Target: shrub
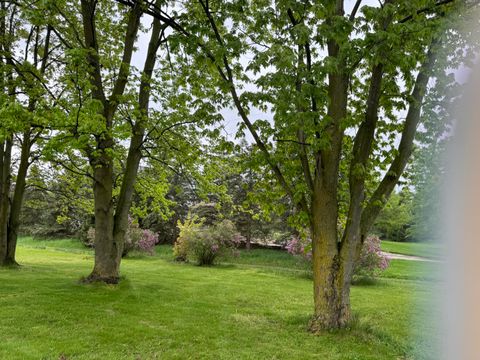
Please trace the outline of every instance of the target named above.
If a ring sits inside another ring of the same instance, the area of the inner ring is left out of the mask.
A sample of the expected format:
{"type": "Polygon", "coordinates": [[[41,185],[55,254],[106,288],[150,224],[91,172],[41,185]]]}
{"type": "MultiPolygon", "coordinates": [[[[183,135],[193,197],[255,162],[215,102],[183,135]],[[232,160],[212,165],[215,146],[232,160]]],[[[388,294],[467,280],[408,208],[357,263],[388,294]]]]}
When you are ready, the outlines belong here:
{"type": "Polygon", "coordinates": [[[129,252],[133,251],[134,250],[138,250],[137,247],[138,247],[138,243],[141,239],[143,230],[139,227],[138,223],[134,222],[129,216],[129,226],[126,233],[124,246],[122,256],[127,256],[129,252]]]}
{"type": "Polygon", "coordinates": [[[176,261],[187,261],[188,253],[188,247],[192,240],[201,229],[203,221],[199,220],[198,216],[189,214],[183,223],[179,220],[177,225],[179,229],[179,235],[174,245],[173,252],[176,261]]]}
{"type": "MultiPolygon", "coordinates": [[[[353,279],[355,281],[361,278],[373,280],[377,276],[379,272],[383,271],[388,268],[390,259],[386,255],[382,254],[380,244],[381,242],[379,236],[368,236],[362,247],[360,255],[354,268],[353,279]]],[[[309,239],[303,240],[293,235],[285,247],[290,254],[301,257],[310,262],[312,257],[311,242],[309,239]]]]}
{"type": "Polygon", "coordinates": [[[238,234],[234,225],[231,221],[225,220],[208,227],[203,226],[203,222],[198,220],[198,217],[193,217],[189,216],[183,224],[179,221],[180,234],[174,246],[174,255],[176,259],[184,261],[189,260],[195,261],[199,265],[213,265],[216,259],[220,256],[224,256],[230,253],[234,254],[236,249],[243,240],[242,236],[238,234]]]}
{"type": "MultiPolygon", "coordinates": [[[[129,218],[129,225],[125,239],[124,247],[123,251],[122,256],[126,256],[129,252],[134,250],[142,253],[146,253],[152,255],[154,254],[155,245],[158,243],[158,234],[152,232],[152,231],[140,228],[137,223],[133,222],[131,218],[129,218]]],[[[90,247],[94,247],[95,235],[95,228],[89,228],[86,235],[86,240],[85,244],[90,247]]]]}
{"type": "Polygon", "coordinates": [[[387,255],[382,254],[381,249],[381,239],[377,236],[368,236],[365,241],[362,248],[361,252],[354,269],[354,279],[365,278],[370,279],[374,279],[378,274],[378,273],[387,269],[389,265],[390,260],[387,255]]]}
{"type": "Polygon", "coordinates": [[[154,233],[148,229],[144,229],[142,232],[141,238],[140,239],[137,243],[138,250],[149,253],[150,255],[154,255],[155,246],[159,241],[159,239],[158,234],[154,233]]]}
{"type": "Polygon", "coordinates": [[[86,236],[85,245],[92,248],[94,247],[95,239],[95,228],[91,227],[90,227],[87,232],[86,236]]]}
{"type": "Polygon", "coordinates": [[[291,254],[296,256],[300,256],[308,260],[311,260],[312,254],[311,249],[310,240],[303,240],[300,238],[296,236],[292,236],[285,246],[285,249],[291,254]]]}

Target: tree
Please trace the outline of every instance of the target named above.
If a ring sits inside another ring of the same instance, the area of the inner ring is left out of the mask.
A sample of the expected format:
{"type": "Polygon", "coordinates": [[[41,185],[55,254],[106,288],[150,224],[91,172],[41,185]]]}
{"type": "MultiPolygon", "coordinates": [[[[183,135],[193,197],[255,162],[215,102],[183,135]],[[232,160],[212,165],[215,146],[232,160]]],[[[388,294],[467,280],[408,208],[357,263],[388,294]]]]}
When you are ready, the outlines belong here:
{"type": "Polygon", "coordinates": [[[58,107],[55,121],[50,123],[57,131],[54,138],[49,141],[47,156],[78,176],[89,175],[93,184],[95,224],[95,264],[92,272],[84,281],[102,281],[108,283],[118,283],[119,270],[125,235],[128,225],[128,216],[145,138],[147,125],[150,115],[151,79],[157,59],[157,52],[163,40],[165,27],[157,20],[153,20],[148,47],[142,71],[137,75],[133,85],[128,86],[132,78],[131,62],[139,29],[143,6],[141,2],[127,11],[120,11],[113,2],[82,1],[44,2],[30,6],[32,15],[43,17],[62,44],[65,54],[60,83],[66,86],[58,107]],[[85,157],[91,169],[85,171],[83,164],[85,157]],[[125,150],[122,141],[128,141],[128,148],[124,158],[125,150]],[[118,183],[118,197],[113,195],[118,183]],[[121,173],[115,169],[123,165],[121,173]],[[119,109],[124,112],[119,116],[119,109]]]}
{"type": "MultiPolygon", "coordinates": [[[[101,2],[94,0],[67,1],[47,1],[34,4],[33,14],[42,15],[62,43],[65,53],[61,83],[66,85],[54,126],[57,131],[54,138],[49,141],[49,158],[76,175],[90,177],[93,184],[95,227],[95,261],[93,271],[83,280],[90,282],[118,283],[119,279],[119,270],[137,176],[142,159],[147,156],[146,167],[151,160],[169,166],[169,159],[164,158],[166,148],[178,149],[172,138],[186,140],[175,131],[191,134],[199,122],[206,122],[213,118],[199,103],[188,108],[181,106],[185,101],[186,93],[177,93],[172,83],[171,74],[164,71],[170,64],[167,52],[161,53],[159,49],[168,37],[165,31],[167,26],[158,19],[153,18],[150,29],[144,29],[141,19],[149,1],[138,1],[130,8],[122,7],[113,1],[101,2]],[[138,37],[141,32],[150,36],[142,70],[138,71],[132,63],[138,37]],[[82,165],[86,158],[90,166],[87,170],[82,165]],[[158,146],[163,142],[168,146],[158,146]]],[[[195,146],[195,141],[190,141],[191,148],[195,146]]],[[[155,7],[162,3],[158,0],[155,7]]]]}
{"type": "Polygon", "coordinates": [[[410,193],[405,187],[401,193],[392,193],[384,207],[377,218],[374,226],[373,227],[373,232],[379,235],[384,240],[401,242],[410,240],[410,233],[409,229],[412,225],[413,220],[412,209],[412,202],[415,195],[410,193]]]}
{"type": "Polygon", "coordinates": [[[30,166],[40,156],[34,149],[40,142],[45,133],[44,129],[47,116],[45,112],[50,96],[44,87],[44,77],[52,75],[50,59],[55,52],[54,42],[51,38],[51,28],[40,22],[32,21],[27,21],[28,16],[16,2],[3,1],[0,8],[1,68],[0,82],[2,87],[0,117],[0,265],[9,266],[18,265],[15,258],[17,240],[20,223],[20,216],[25,192],[27,175],[30,166]],[[18,56],[23,47],[23,59],[18,56]]]}
{"type": "MultiPolygon", "coordinates": [[[[215,87],[221,92],[228,95],[242,122],[240,131],[248,129],[262,157],[258,160],[269,166],[279,185],[297,207],[301,222],[309,228],[313,246],[314,312],[310,325],[312,331],[346,326],[350,319],[350,286],[353,268],[364,241],[381,209],[392,192],[406,166],[412,151],[416,130],[421,120],[422,106],[428,89],[435,86],[434,77],[443,77],[448,66],[473,54],[454,24],[466,18],[468,12],[461,12],[462,8],[476,6],[476,2],[446,1],[434,2],[430,0],[402,1],[385,0],[377,7],[363,6],[359,0],[347,15],[343,0],[319,2],[272,1],[211,1],[199,0],[174,6],[170,11],[151,5],[147,11],[177,31],[178,36],[171,44],[173,50],[178,49],[175,61],[181,62],[188,53],[190,69],[188,79],[200,81],[203,87],[215,87]],[[254,117],[254,109],[273,114],[273,121],[254,117]],[[340,210],[343,205],[347,211],[339,232],[340,210]],[[339,181],[346,183],[347,196],[339,191],[339,181]],[[451,45],[466,51],[446,53],[451,45]],[[377,182],[375,175],[384,170],[383,176],[377,182]]],[[[120,1],[133,7],[136,1],[120,1]]],[[[213,98],[219,106],[223,103],[213,98]]]]}

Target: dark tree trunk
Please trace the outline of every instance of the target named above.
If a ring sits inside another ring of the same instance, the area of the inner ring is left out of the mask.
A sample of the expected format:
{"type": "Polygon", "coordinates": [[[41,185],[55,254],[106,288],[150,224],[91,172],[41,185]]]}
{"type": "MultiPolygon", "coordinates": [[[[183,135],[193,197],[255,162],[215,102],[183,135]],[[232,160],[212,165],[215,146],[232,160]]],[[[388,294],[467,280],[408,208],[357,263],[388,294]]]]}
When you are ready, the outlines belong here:
{"type": "Polygon", "coordinates": [[[245,246],[247,250],[250,250],[251,248],[251,235],[250,230],[247,234],[246,239],[246,244],[245,246]]]}
{"type": "Polygon", "coordinates": [[[8,265],[18,265],[15,255],[16,255],[16,250],[19,226],[20,224],[19,220],[25,192],[27,174],[30,164],[29,160],[31,147],[30,130],[24,132],[21,150],[21,157],[16,180],[14,193],[12,198],[9,218],[8,222],[7,239],[7,249],[5,261],[8,265]]]}
{"type": "Polygon", "coordinates": [[[12,143],[12,138],[8,138],[1,144],[0,155],[0,172],[1,170],[0,179],[0,245],[0,266],[6,266],[10,265],[7,260],[8,244],[8,219],[10,211],[10,201],[9,197],[11,182],[11,176],[10,172],[12,143]]]}

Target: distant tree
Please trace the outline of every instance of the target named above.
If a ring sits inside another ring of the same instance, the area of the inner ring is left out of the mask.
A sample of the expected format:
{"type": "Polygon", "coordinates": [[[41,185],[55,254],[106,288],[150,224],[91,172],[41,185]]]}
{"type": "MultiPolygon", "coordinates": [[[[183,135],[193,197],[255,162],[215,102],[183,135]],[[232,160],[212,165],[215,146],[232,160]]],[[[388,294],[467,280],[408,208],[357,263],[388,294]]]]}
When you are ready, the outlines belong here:
{"type": "Polygon", "coordinates": [[[412,204],[415,194],[411,194],[408,190],[404,189],[401,193],[392,193],[392,194],[377,218],[372,230],[375,233],[380,236],[381,239],[391,241],[403,242],[412,240],[410,237],[410,228],[413,222],[412,204]]]}

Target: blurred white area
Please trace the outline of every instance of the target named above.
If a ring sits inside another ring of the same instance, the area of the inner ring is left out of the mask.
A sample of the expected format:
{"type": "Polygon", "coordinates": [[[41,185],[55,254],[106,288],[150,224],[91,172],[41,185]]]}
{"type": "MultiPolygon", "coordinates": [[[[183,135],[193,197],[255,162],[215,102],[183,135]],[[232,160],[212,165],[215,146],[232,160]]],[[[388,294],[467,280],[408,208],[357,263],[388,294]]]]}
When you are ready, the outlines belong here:
{"type": "Polygon", "coordinates": [[[445,268],[445,285],[443,297],[444,305],[443,327],[442,331],[444,340],[442,352],[444,359],[480,359],[480,203],[480,66],[472,73],[462,109],[457,115],[457,125],[455,131],[455,136],[448,157],[449,168],[446,184],[443,190],[444,206],[443,212],[444,236],[446,248],[447,262],[445,268]]]}

